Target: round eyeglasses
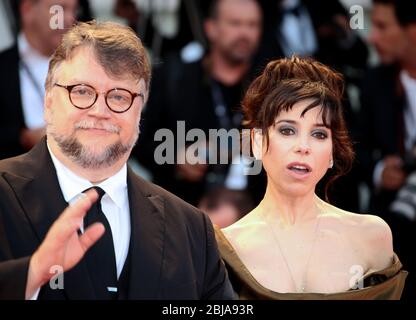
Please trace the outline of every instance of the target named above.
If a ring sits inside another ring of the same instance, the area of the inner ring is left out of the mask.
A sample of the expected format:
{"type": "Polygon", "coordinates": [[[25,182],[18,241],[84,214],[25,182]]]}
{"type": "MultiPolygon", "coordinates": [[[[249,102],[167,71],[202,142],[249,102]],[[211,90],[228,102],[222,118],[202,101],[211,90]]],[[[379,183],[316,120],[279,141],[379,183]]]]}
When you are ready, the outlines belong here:
{"type": "MultiPolygon", "coordinates": [[[[69,99],[73,106],[79,109],[83,109],[83,110],[91,108],[95,103],[98,97],[99,93],[95,88],[89,85],[85,84],[67,85],[63,85],[56,83],[54,85],[65,89],[68,91],[69,99]]],[[[104,93],[106,105],[112,111],[116,113],[123,113],[129,110],[131,107],[135,98],[139,95],[144,101],[144,95],[141,93],[133,93],[126,89],[118,88],[114,88],[104,93]]]]}

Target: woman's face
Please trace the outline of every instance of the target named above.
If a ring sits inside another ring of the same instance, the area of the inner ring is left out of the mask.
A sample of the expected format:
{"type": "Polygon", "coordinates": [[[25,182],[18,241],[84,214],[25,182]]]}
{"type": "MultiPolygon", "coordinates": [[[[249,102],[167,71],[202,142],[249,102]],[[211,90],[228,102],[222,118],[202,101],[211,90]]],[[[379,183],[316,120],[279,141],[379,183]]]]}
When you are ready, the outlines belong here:
{"type": "Polygon", "coordinates": [[[300,196],[315,191],[315,187],[319,181],[325,174],[329,167],[331,162],[333,145],[332,140],[331,130],[324,126],[321,112],[322,108],[318,106],[311,109],[302,116],[301,115],[304,110],[311,102],[311,100],[305,100],[295,104],[291,110],[287,111],[282,111],[275,120],[274,125],[269,128],[269,146],[268,151],[265,139],[263,137],[262,150],[262,155],[263,165],[267,174],[269,183],[272,183],[274,188],[278,191],[289,195],[300,196]]]}

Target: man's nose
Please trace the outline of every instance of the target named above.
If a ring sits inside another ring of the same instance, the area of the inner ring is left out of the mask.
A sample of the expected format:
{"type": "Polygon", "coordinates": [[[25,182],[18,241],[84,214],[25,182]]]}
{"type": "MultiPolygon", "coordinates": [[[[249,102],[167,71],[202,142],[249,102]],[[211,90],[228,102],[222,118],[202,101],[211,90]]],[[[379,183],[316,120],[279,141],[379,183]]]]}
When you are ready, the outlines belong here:
{"type": "Polygon", "coordinates": [[[101,93],[99,93],[97,98],[95,102],[91,108],[89,110],[89,114],[92,115],[102,117],[108,117],[111,115],[111,111],[107,105],[105,97],[105,94],[101,93]]]}

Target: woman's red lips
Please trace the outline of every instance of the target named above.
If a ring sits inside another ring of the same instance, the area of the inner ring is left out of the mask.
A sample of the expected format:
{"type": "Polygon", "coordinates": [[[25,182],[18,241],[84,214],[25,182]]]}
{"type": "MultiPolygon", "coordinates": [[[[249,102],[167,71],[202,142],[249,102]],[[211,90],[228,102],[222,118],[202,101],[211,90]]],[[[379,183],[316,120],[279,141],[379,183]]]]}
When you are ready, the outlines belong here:
{"type": "Polygon", "coordinates": [[[286,167],[290,170],[292,170],[300,172],[308,173],[312,171],[312,169],[308,164],[304,163],[296,162],[292,162],[294,163],[291,163],[286,167]]]}

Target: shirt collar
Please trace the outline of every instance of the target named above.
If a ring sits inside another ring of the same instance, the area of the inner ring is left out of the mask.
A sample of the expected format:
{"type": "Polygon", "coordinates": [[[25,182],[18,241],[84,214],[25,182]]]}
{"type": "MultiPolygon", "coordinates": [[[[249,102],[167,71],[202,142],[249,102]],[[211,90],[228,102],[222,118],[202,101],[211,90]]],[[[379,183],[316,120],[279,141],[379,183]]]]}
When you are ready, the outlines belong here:
{"type": "Polygon", "coordinates": [[[127,191],[127,166],[126,164],[114,175],[96,185],[93,184],[89,181],[77,175],[56,158],[48,145],[48,149],[55,167],[59,183],[65,200],[69,203],[73,201],[86,189],[97,186],[103,189],[112,201],[116,204],[118,208],[122,209],[129,197],[126,197],[127,191]]]}
{"type": "Polygon", "coordinates": [[[298,7],[302,5],[301,4],[300,0],[283,0],[281,3],[281,7],[285,10],[290,10],[298,7]]]}

